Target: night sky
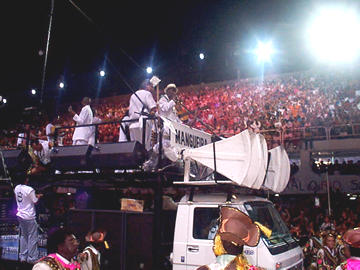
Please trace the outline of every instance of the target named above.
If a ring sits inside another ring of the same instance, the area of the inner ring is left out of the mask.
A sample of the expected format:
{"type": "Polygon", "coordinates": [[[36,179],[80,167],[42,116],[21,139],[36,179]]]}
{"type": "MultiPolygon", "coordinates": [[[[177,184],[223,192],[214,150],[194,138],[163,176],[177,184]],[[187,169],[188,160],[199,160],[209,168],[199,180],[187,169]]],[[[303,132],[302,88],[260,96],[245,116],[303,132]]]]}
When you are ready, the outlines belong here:
{"type": "MultiPolygon", "coordinates": [[[[68,0],[55,0],[55,5],[46,73],[44,93],[44,105],[49,111],[57,104],[80,100],[82,96],[101,97],[129,93],[137,88],[139,84],[147,75],[145,71],[147,66],[152,66],[155,74],[163,80],[161,88],[169,82],[175,82],[179,86],[207,82],[233,79],[238,77],[259,76],[259,67],[249,50],[254,48],[258,40],[271,40],[278,51],[272,62],[265,67],[267,72],[275,73],[308,69],[311,63],[305,47],[304,29],[312,10],[322,1],[298,0],[231,0],[155,1],[71,0],[86,14],[87,18],[68,0]],[[58,89],[59,80],[64,80],[66,87],[62,90],[58,89]],[[106,76],[100,80],[98,73],[103,68],[106,72],[106,76]],[[202,51],[205,55],[205,60],[201,62],[198,55],[202,51]]],[[[25,106],[38,105],[40,93],[32,97],[29,91],[33,88],[40,90],[42,77],[51,0],[37,0],[35,1],[7,1],[2,4],[2,52],[3,78],[0,90],[0,94],[8,99],[8,106],[0,108],[0,115],[20,110],[25,106]]]]}

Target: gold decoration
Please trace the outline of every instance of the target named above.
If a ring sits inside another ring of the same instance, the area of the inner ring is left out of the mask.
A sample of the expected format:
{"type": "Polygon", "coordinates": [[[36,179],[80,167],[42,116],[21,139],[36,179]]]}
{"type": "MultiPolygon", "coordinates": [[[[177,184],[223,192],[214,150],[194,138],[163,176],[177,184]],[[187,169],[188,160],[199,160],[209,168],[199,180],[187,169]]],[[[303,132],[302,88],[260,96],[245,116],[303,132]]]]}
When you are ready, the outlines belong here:
{"type": "Polygon", "coordinates": [[[214,242],[213,251],[215,255],[215,256],[219,256],[225,254],[226,254],[226,252],[223,246],[220,235],[217,234],[214,239],[214,242]]]}
{"type": "Polygon", "coordinates": [[[256,221],[257,222],[254,222],[260,229],[265,235],[268,238],[270,238],[272,233],[272,230],[268,228],[260,223],[256,221]]]}

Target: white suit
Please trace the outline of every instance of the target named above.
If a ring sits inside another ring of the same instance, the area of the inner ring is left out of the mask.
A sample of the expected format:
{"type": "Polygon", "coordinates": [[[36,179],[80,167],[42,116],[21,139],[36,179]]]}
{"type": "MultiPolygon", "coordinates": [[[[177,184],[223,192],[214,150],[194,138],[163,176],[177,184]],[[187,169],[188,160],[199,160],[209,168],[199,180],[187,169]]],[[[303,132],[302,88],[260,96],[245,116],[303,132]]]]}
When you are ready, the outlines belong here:
{"type": "MultiPolygon", "coordinates": [[[[141,112],[145,112],[149,113],[152,109],[156,107],[156,103],[152,95],[149,91],[145,90],[139,90],[134,94],[130,97],[129,111],[129,115],[130,119],[139,119],[139,121],[129,125],[131,141],[138,141],[142,144],[142,139],[143,119],[147,117],[141,116],[140,115],[141,112]],[[142,101],[144,104],[143,106],[142,101]]],[[[147,151],[151,149],[151,133],[153,126],[153,121],[146,121],[145,147],[147,151]]]]}
{"type": "Polygon", "coordinates": [[[159,105],[159,115],[167,118],[170,120],[180,123],[181,123],[180,119],[178,117],[176,112],[175,105],[176,105],[174,101],[169,99],[169,98],[165,93],[160,99],[158,103],[159,105]]]}
{"type": "MultiPolygon", "coordinates": [[[[126,130],[126,127],[130,126],[131,122],[125,122],[121,123],[122,128],[121,126],[119,129],[119,142],[126,142],[128,141],[125,133],[123,130],[123,129],[126,130]]],[[[130,119],[130,117],[128,116],[124,116],[122,120],[123,121],[131,120],[130,119]]]]}
{"type": "MultiPolygon", "coordinates": [[[[96,140],[95,142],[96,132],[96,126],[91,126],[91,132],[88,142],[89,145],[95,146],[96,140]]],[[[95,124],[101,123],[102,121],[101,119],[95,116],[94,118],[93,116],[93,120],[92,123],[95,124]]]]}
{"type": "MultiPolygon", "coordinates": [[[[75,130],[72,139],[73,141],[73,145],[81,145],[88,144],[89,139],[92,133],[92,127],[90,126],[88,127],[83,127],[75,128],[75,130]]],[[[80,115],[76,114],[74,115],[73,120],[76,121],[76,125],[80,125],[91,124],[93,123],[93,114],[89,104],[87,105],[82,108],[80,115]]]]}

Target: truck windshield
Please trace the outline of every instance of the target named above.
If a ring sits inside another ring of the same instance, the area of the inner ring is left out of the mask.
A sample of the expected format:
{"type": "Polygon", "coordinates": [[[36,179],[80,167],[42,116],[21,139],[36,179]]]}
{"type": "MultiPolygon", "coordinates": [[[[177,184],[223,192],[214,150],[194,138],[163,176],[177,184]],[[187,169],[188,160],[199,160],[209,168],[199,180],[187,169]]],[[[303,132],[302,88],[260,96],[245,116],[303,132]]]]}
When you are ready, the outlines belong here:
{"type": "Polygon", "coordinates": [[[294,248],[298,246],[294,239],[291,236],[287,227],[281,218],[279,214],[272,204],[267,202],[249,202],[244,204],[245,208],[252,219],[253,220],[258,222],[270,229],[272,233],[269,239],[263,233],[261,236],[269,250],[273,255],[281,253],[294,248]]]}

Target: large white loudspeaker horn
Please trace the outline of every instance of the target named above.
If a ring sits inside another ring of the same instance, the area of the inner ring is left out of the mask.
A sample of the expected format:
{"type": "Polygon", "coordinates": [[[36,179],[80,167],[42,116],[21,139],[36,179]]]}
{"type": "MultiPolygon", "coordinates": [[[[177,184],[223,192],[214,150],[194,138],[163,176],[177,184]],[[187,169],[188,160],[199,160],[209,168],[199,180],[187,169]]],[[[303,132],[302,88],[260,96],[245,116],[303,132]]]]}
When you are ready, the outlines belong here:
{"type": "MultiPolygon", "coordinates": [[[[256,137],[257,142],[256,145],[257,149],[256,153],[259,153],[258,158],[259,159],[254,161],[259,163],[258,168],[259,166],[259,168],[256,179],[254,179],[253,183],[252,188],[256,189],[260,189],[263,184],[266,173],[268,161],[268,150],[265,138],[264,139],[263,135],[258,134],[254,134],[256,137]]],[[[255,146],[255,143],[251,145],[255,146]]],[[[252,151],[253,153],[256,151],[252,151]]]]}
{"type": "Polygon", "coordinates": [[[267,173],[266,178],[264,182],[264,187],[278,193],[282,192],[286,187],[288,183],[290,176],[290,162],[287,154],[283,146],[279,146],[270,150],[270,159],[267,173]]]}
{"type": "MultiPolygon", "coordinates": [[[[249,157],[251,154],[250,133],[246,130],[232,137],[219,141],[215,142],[216,171],[240,185],[243,181],[248,171],[250,165],[250,161],[249,157]]],[[[185,149],[183,155],[185,161],[184,176],[184,181],[187,182],[189,181],[190,160],[194,160],[214,170],[215,169],[214,162],[214,158],[213,143],[194,149],[185,149]]]]}
{"type": "MultiPolygon", "coordinates": [[[[248,157],[249,161],[250,159],[250,164],[249,169],[241,185],[247,187],[255,189],[260,189],[264,179],[266,170],[265,164],[267,163],[267,156],[265,160],[263,152],[267,152],[266,142],[265,145],[265,150],[263,144],[265,141],[261,139],[261,135],[250,132],[250,143],[251,151],[248,157]]],[[[237,167],[232,169],[238,169],[237,167]]]]}

